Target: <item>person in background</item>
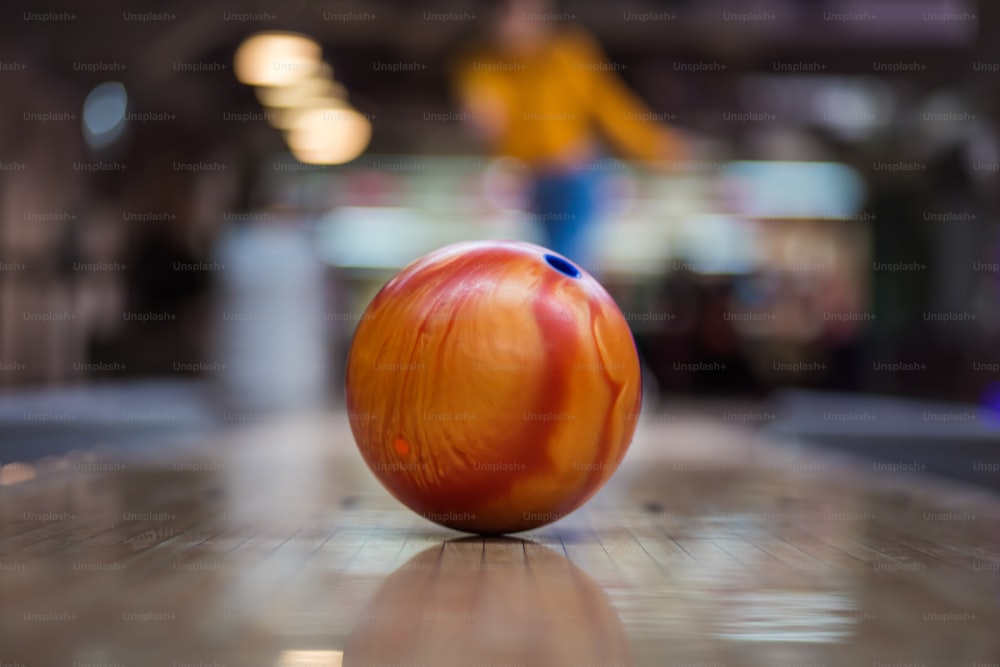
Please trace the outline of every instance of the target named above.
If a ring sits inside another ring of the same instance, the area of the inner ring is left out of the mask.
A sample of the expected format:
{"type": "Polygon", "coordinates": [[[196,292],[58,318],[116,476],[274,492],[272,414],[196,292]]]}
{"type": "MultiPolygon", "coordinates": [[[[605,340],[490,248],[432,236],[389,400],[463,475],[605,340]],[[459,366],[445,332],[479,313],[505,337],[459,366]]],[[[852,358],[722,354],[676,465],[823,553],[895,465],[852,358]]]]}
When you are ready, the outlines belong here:
{"type": "Polygon", "coordinates": [[[545,245],[593,272],[595,268],[587,243],[589,231],[599,212],[599,164],[602,143],[608,143],[626,158],[664,163],[683,159],[686,154],[680,134],[650,119],[656,115],[626,86],[594,39],[580,27],[567,27],[553,19],[554,9],[548,0],[501,0],[493,4],[493,13],[487,20],[492,32],[486,42],[467,51],[456,66],[455,83],[463,109],[496,154],[521,159],[530,169],[530,211],[540,225],[545,245]]]}

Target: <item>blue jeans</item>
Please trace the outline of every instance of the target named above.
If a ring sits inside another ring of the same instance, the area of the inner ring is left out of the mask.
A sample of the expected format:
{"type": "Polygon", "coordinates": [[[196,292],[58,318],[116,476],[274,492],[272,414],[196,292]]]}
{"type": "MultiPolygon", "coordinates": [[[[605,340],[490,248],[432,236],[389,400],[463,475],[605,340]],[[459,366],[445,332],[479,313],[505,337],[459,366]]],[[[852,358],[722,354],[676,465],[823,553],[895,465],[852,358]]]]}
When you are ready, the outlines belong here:
{"type": "Polygon", "coordinates": [[[594,272],[594,260],[588,244],[589,236],[600,211],[600,191],[601,180],[597,170],[584,168],[557,172],[541,172],[535,177],[531,203],[531,214],[540,225],[543,235],[543,245],[579,265],[588,272],[594,272]]]}

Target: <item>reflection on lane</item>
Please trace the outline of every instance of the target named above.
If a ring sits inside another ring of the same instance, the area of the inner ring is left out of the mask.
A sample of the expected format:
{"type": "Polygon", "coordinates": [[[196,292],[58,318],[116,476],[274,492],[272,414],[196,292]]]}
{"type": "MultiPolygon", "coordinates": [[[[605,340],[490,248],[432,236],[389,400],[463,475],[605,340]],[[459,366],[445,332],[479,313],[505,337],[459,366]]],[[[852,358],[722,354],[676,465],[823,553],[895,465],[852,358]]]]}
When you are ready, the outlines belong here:
{"type": "Polygon", "coordinates": [[[349,636],[344,651],[344,667],[396,664],[456,665],[612,665],[622,667],[633,664],[624,627],[603,589],[566,558],[534,542],[507,538],[462,538],[429,548],[402,565],[381,584],[349,636]]]}
{"type": "Polygon", "coordinates": [[[322,650],[286,650],[281,653],[275,667],[341,667],[343,659],[343,653],[340,651],[322,650]]]}
{"type": "Polygon", "coordinates": [[[720,638],[738,641],[816,643],[843,642],[853,634],[850,614],[856,611],[856,606],[851,596],[832,592],[807,592],[792,590],[774,590],[732,594],[717,633],[720,638]]]}

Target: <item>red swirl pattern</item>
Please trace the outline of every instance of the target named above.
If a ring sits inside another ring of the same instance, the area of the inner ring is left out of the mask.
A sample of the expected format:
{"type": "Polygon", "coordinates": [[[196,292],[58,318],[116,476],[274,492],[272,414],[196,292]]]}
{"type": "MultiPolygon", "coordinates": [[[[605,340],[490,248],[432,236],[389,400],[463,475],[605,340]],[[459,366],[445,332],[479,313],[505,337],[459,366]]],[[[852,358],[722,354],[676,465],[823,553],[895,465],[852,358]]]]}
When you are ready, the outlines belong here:
{"type": "Polygon", "coordinates": [[[574,278],[548,264],[544,247],[513,241],[460,243],[440,249],[408,265],[377,294],[362,317],[351,348],[347,368],[347,403],[352,430],[362,456],[381,483],[400,501],[429,520],[464,531],[489,534],[523,531],[555,520],[578,508],[606,482],[622,459],[632,439],[641,400],[641,374],[634,342],[623,315],[605,289],[584,271],[574,278]]]}

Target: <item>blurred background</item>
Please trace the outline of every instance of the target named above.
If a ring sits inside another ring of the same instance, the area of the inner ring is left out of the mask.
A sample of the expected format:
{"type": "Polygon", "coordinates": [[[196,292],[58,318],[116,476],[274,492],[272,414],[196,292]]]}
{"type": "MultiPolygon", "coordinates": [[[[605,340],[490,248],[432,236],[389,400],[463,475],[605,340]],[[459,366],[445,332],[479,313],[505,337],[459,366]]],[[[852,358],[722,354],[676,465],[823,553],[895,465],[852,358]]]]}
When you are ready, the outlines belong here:
{"type": "MultiPolygon", "coordinates": [[[[146,451],[290,411],[342,406],[344,362],[353,331],[372,295],[402,266],[440,245],[467,239],[546,239],[530,203],[531,164],[491,148],[454,82],[455,63],[496,28],[497,3],[459,0],[420,5],[399,1],[128,2],[6,2],[0,36],[0,465],[103,447],[146,451]]],[[[680,409],[703,410],[793,439],[808,439],[876,459],[914,461],[946,474],[996,486],[996,472],[967,462],[995,460],[1000,431],[1000,134],[1000,5],[970,0],[821,0],[745,3],[728,0],[629,0],[614,4],[568,0],[525,17],[549,29],[587,31],[602,59],[577,68],[610,73],[646,106],[645,117],[684,137],[684,155],[652,163],[618,153],[610,140],[582,165],[599,200],[597,216],[582,239],[597,274],[627,315],[645,366],[646,419],[670,420],[680,409]]]]}

